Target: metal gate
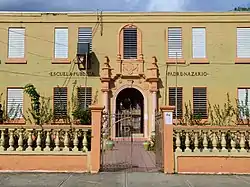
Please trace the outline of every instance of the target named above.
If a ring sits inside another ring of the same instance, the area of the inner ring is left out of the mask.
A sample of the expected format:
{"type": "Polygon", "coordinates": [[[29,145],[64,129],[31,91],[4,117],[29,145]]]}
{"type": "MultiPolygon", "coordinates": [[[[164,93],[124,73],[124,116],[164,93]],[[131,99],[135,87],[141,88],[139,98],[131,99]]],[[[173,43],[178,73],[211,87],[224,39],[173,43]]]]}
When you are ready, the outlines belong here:
{"type": "Polygon", "coordinates": [[[102,128],[101,133],[101,171],[112,172],[122,171],[135,172],[157,172],[163,170],[163,123],[162,116],[161,112],[155,114],[155,135],[154,137],[155,141],[152,141],[154,149],[148,151],[143,149],[145,148],[143,142],[138,140],[133,137],[133,133],[138,132],[137,125],[137,121],[129,110],[121,113],[111,114],[103,114],[102,128]],[[118,137],[111,141],[111,129],[118,137]],[[109,145],[114,141],[114,147],[109,145]],[[113,130],[116,129],[116,132],[113,130]]]}
{"type": "Polygon", "coordinates": [[[129,110],[120,113],[112,114],[104,113],[103,116],[101,135],[101,171],[107,171],[111,172],[120,171],[125,171],[130,169],[134,166],[132,165],[133,139],[132,135],[133,133],[133,125],[131,112],[129,110]],[[111,133],[112,129],[116,129],[117,132],[112,132],[117,134],[120,140],[111,140],[111,133]],[[112,142],[114,143],[114,147],[112,149],[112,142]]]}
{"type": "Polygon", "coordinates": [[[163,171],[164,165],[164,149],[163,132],[163,121],[162,112],[160,111],[158,112],[156,112],[155,117],[155,157],[156,167],[157,167],[159,171],[163,171]]]}

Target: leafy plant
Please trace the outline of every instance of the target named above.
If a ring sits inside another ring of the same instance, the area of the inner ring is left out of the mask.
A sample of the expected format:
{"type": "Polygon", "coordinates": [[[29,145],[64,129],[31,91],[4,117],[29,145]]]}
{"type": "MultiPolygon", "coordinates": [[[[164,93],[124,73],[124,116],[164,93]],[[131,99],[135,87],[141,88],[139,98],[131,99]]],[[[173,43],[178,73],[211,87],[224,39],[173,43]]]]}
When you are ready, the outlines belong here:
{"type": "Polygon", "coordinates": [[[28,116],[26,118],[24,115],[25,120],[32,124],[33,122],[34,121],[36,125],[41,125],[49,123],[53,118],[53,112],[51,107],[50,106],[50,100],[49,98],[41,97],[39,93],[37,91],[34,85],[30,84],[27,84],[24,88],[24,93],[28,94],[31,100],[31,108],[28,108],[27,113],[28,116]],[[30,117],[31,115],[32,119],[30,117]]]}
{"type": "Polygon", "coordinates": [[[233,105],[230,99],[229,93],[227,93],[227,99],[226,104],[225,102],[222,108],[220,105],[216,104],[212,106],[209,102],[208,106],[209,105],[208,109],[209,117],[209,123],[210,125],[223,126],[231,125],[232,124],[235,113],[235,110],[233,105]]]}
{"type": "Polygon", "coordinates": [[[236,115],[236,119],[237,123],[246,124],[250,125],[250,118],[249,101],[249,95],[247,91],[246,93],[245,100],[241,102],[240,103],[239,99],[236,99],[236,107],[234,111],[235,115],[236,115]]]}
{"type": "Polygon", "coordinates": [[[1,109],[0,113],[1,113],[0,119],[1,123],[11,120],[13,120],[17,118],[18,116],[19,118],[21,114],[22,116],[22,110],[20,104],[16,106],[17,105],[13,102],[11,106],[10,105],[8,111],[7,112],[7,107],[5,102],[4,100],[2,101],[3,92],[2,94],[1,92],[0,97],[1,109]]]}
{"type": "MultiPolygon", "coordinates": [[[[80,124],[86,125],[90,125],[91,123],[91,110],[90,112],[89,108],[84,108],[80,102],[77,96],[77,91],[75,91],[79,88],[75,86],[77,85],[75,84],[74,83],[73,88],[71,100],[72,104],[72,115],[74,120],[79,120],[80,124]]],[[[95,104],[99,101],[97,101],[98,97],[98,92],[97,90],[93,100],[91,104],[95,104]]]]}
{"type": "Polygon", "coordinates": [[[234,105],[230,99],[230,96],[228,92],[227,94],[227,98],[226,102],[222,105],[216,104],[212,105],[208,100],[208,119],[206,120],[202,120],[201,115],[194,115],[194,114],[190,100],[189,103],[185,105],[184,115],[182,119],[179,120],[179,124],[182,125],[208,125],[221,126],[225,126],[234,125],[239,123],[244,124],[250,124],[250,114],[248,98],[248,92],[246,95],[245,102],[240,102],[237,98],[236,101],[236,105],[234,105]]]}
{"type": "Polygon", "coordinates": [[[71,101],[72,99],[72,115],[74,120],[79,120],[80,124],[89,125],[91,122],[91,112],[89,110],[82,107],[77,96],[77,88],[75,83],[73,86],[71,101]]]}
{"type": "Polygon", "coordinates": [[[194,114],[193,109],[191,103],[191,101],[189,101],[188,104],[186,102],[185,104],[184,117],[178,122],[182,125],[203,125],[206,123],[202,121],[201,114],[194,114]]]}
{"type": "Polygon", "coordinates": [[[72,115],[76,121],[77,120],[81,120],[79,122],[81,123],[79,124],[87,125],[91,124],[91,114],[90,110],[79,107],[73,111],[72,114],[72,115]]]}

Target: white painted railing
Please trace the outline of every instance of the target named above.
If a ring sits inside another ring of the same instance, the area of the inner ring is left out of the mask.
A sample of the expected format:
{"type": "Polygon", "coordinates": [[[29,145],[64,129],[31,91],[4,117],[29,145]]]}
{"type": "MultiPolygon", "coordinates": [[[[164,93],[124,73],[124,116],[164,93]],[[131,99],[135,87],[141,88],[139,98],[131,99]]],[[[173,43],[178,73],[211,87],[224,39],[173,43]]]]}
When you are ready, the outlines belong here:
{"type": "Polygon", "coordinates": [[[88,153],[88,146],[90,142],[88,142],[88,134],[91,129],[91,126],[83,125],[47,125],[40,127],[41,126],[15,125],[0,125],[0,154],[14,154],[33,153],[38,154],[59,153],[68,153],[72,154],[79,153],[88,153]]]}
{"type": "Polygon", "coordinates": [[[174,151],[177,153],[190,153],[194,152],[199,153],[232,153],[236,154],[241,153],[245,153],[250,154],[250,127],[246,126],[221,127],[210,126],[174,126],[174,151]]]}

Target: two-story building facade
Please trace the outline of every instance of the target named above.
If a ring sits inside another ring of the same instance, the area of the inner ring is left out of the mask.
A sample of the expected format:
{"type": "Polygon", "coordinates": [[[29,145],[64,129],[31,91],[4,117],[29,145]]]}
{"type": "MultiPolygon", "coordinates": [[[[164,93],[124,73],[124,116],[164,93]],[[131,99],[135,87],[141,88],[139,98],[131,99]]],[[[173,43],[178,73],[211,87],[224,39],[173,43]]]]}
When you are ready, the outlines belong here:
{"type": "MultiPolygon", "coordinates": [[[[69,112],[72,93],[74,85],[78,86],[78,96],[83,107],[87,107],[94,102],[105,106],[105,111],[111,114],[116,113],[124,109],[133,109],[138,112],[136,134],[140,137],[148,138],[155,129],[154,122],[155,111],[162,105],[174,105],[177,100],[177,117],[181,118],[184,114],[185,103],[191,103],[193,110],[206,120],[208,113],[208,102],[223,105],[226,101],[226,93],[229,93],[232,100],[238,98],[243,101],[250,85],[249,81],[250,45],[250,28],[249,13],[232,12],[220,13],[130,13],[105,12],[101,14],[80,12],[52,13],[30,12],[0,12],[0,82],[1,102],[7,113],[12,109],[19,111],[15,117],[19,119],[14,123],[25,123],[24,115],[30,106],[28,96],[23,93],[23,87],[29,83],[34,85],[42,96],[51,98],[51,106],[55,115],[63,113],[56,110],[58,103],[63,104],[64,113],[69,112]],[[88,77],[81,66],[88,67],[88,77]]],[[[115,124],[112,130],[112,137],[121,136],[118,128],[115,124]]]]}

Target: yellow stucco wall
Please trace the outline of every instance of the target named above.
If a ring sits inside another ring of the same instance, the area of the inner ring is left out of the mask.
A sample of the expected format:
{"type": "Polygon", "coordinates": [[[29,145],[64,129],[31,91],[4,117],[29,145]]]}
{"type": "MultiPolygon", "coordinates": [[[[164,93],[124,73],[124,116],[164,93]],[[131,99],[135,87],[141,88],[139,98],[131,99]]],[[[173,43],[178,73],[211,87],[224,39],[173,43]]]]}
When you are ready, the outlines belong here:
{"type": "MultiPolygon", "coordinates": [[[[125,25],[131,23],[137,26],[142,32],[142,52],[144,56],[146,68],[150,65],[152,56],[157,56],[160,72],[160,76],[165,86],[166,73],[165,75],[167,53],[166,48],[167,44],[166,29],[173,26],[182,27],[183,39],[183,56],[186,61],[186,65],[178,65],[178,71],[185,71],[206,72],[210,75],[203,77],[178,77],[178,85],[183,87],[184,101],[192,100],[192,87],[197,86],[207,86],[208,92],[208,98],[211,103],[223,104],[226,98],[226,92],[229,92],[233,99],[237,96],[237,87],[244,86],[249,86],[248,64],[235,64],[236,50],[236,30],[237,26],[242,26],[246,27],[250,25],[249,19],[250,13],[238,13],[231,12],[227,13],[103,13],[103,35],[101,36],[101,27],[99,25],[93,35],[93,51],[101,65],[105,56],[109,56],[111,68],[116,62],[118,47],[118,33],[120,28],[125,25]],[[206,27],[207,39],[207,56],[210,64],[189,64],[192,57],[192,27],[206,27]]],[[[77,28],[81,26],[86,27],[95,27],[97,19],[96,13],[65,13],[57,14],[25,13],[6,13],[0,13],[0,54],[1,66],[0,80],[1,78],[0,90],[3,94],[4,99],[6,95],[6,88],[9,86],[23,86],[28,83],[33,83],[42,94],[48,96],[52,96],[53,87],[62,85],[67,77],[51,77],[48,72],[66,72],[70,70],[70,64],[51,64],[51,59],[53,56],[54,27],[58,26],[69,27],[69,56],[70,60],[74,59],[76,54],[77,40],[77,28]],[[7,57],[8,27],[26,27],[26,50],[27,64],[5,64],[7,57]]],[[[98,90],[98,102],[102,104],[101,83],[99,77],[88,77],[88,85],[93,87],[93,95],[98,90]]],[[[84,85],[84,77],[72,77],[68,85],[70,91],[72,84],[76,79],[79,85],[84,85]]],[[[175,77],[167,77],[167,86],[175,86],[175,77]]],[[[167,104],[164,100],[164,88],[162,88],[159,100],[160,105],[167,104]]],[[[175,71],[175,66],[168,66],[168,71],[175,71]]],[[[148,99],[150,109],[151,104],[151,96],[148,99]]],[[[78,71],[77,66],[75,66],[75,71],[78,71]]],[[[27,103],[23,107],[28,108],[27,103]]]]}

